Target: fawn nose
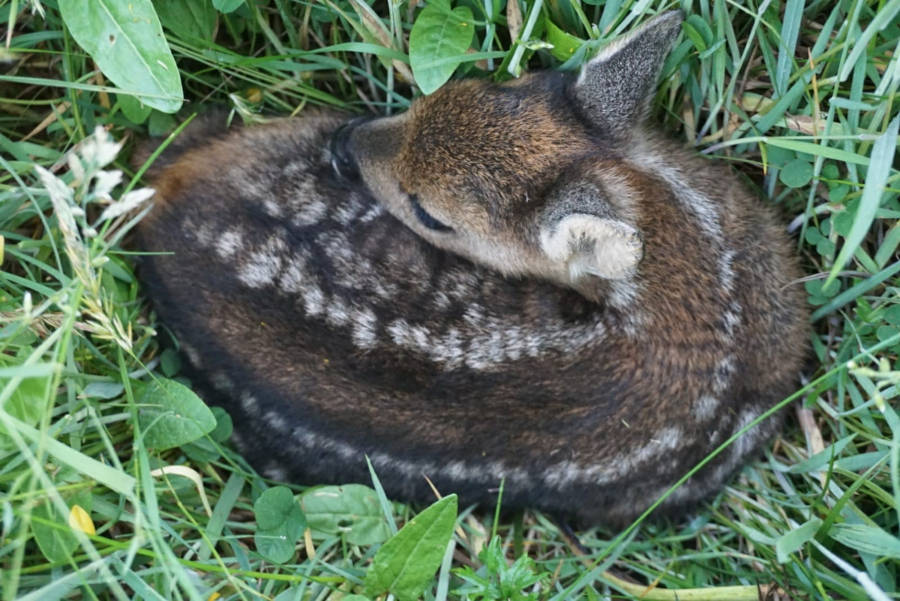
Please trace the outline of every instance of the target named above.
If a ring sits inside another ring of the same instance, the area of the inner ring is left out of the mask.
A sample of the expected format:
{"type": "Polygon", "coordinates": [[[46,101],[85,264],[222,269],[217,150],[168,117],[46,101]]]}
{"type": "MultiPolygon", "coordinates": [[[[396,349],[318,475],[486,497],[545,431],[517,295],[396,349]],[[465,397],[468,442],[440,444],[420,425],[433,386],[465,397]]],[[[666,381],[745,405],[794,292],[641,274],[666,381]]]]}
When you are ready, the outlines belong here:
{"type": "Polygon", "coordinates": [[[359,175],[359,171],[357,163],[349,147],[350,136],[353,130],[360,124],[371,119],[367,117],[359,117],[346,122],[337,129],[332,136],[329,147],[331,154],[331,165],[334,171],[337,176],[346,179],[358,179],[359,175]]]}

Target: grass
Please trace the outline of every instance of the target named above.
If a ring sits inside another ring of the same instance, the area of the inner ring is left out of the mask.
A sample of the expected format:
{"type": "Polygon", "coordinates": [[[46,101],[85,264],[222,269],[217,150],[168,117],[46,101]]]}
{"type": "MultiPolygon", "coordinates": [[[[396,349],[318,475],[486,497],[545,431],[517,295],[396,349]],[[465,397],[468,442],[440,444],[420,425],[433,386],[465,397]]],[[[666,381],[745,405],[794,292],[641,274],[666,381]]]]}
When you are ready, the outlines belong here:
{"type": "MultiPolygon", "coordinates": [[[[148,311],[123,240],[134,220],[100,215],[110,201],[95,187],[79,186],[68,199],[48,173],[73,182],[65,153],[81,147],[98,124],[126,145],[113,166],[126,173],[113,198],[140,187],[126,161],[133,140],[170,131],[181,118],[210,105],[227,106],[244,120],[302,112],[309,105],[329,105],[360,112],[401,112],[414,94],[405,78],[409,28],[419,10],[404,2],[375,2],[371,13],[355,1],[250,0],[230,14],[215,14],[215,36],[195,37],[206,25],[172,17],[162,19],[188,101],[178,118],[154,111],[141,121],[67,31],[53,0],[0,0],[0,22],[7,26],[0,54],[0,256],[0,594],[3,599],[346,599],[364,592],[363,583],[378,545],[346,535],[307,532],[282,564],[261,557],[254,504],[269,486],[226,446],[223,432],[161,452],[146,450],[147,423],[137,416],[143,388],[152,376],[178,378],[179,360],[157,334],[166,331],[148,311]]],[[[780,437],[720,495],[680,523],[646,521],[622,533],[593,530],[578,533],[588,555],[577,555],[553,523],[537,513],[500,521],[486,509],[461,508],[454,544],[425,593],[425,599],[876,599],[900,599],[900,423],[896,399],[900,379],[899,176],[895,152],[900,99],[900,0],[686,2],[685,34],[668,59],[652,115],[673,136],[729,163],[790,221],[807,274],[803,281],[812,311],[810,365],[780,437]]],[[[458,2],[473,10],[478,61],[464,61],[456,74],[505,78],[521,69],[572,68],[583,59],[583,51],[567,56],[564,47],[591,49],[673,4],[588,1],[458,2]],[[511,42],[524,30],[525,44],[511,42]]],[[[418,510],[381,500],[383,527],[404,523],[418,510]]]]}

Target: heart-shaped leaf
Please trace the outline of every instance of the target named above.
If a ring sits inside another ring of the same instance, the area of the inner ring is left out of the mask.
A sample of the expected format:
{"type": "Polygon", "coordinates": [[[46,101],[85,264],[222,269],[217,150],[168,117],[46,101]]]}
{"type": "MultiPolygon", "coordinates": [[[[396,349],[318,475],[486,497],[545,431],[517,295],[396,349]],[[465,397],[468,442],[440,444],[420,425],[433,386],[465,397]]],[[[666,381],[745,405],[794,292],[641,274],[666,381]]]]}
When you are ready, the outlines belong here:
{"type": "Polygon", "coordinates": [[[185,386],[173,380],[162,378],[156,378],[147,384],[136,388],[138,392],[139,422],[144,433],[144,442],[147,447],[162,450],[180,446],[198,439],[216,428],[216,420],[212,412],[195,393],[185,386]]]}
{"type": "Polygon", "coordinates": [[[360,545],[370,545],[385,541],[390,536],[391,532],[381,509],[377,494],[370,488],[356,483],[340,486],[324,486],[309,490],[301,496],[301,506],[312,530],[329,534],[341,534],[348,543],[360,545]]]}
{"type": "Polygon", "coordinates": [[[254,539],[258,552],[271,561],[283,564],[293,556],[296,543],[306,527],[306,519],[291,490],[283,486],[276,486],[263,492],[254,504],[254,512],[258,526],[254,539]]]}

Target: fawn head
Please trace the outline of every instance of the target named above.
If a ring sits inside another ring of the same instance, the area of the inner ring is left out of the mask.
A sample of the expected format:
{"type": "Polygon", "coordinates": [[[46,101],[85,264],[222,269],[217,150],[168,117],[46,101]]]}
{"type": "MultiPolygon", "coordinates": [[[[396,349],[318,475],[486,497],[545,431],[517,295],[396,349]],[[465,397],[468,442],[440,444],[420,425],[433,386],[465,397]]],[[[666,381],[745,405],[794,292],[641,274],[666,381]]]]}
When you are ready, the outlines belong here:
{"type": "Polygon", "coordinates": [[[635,208],[614,165],[619,150],[639,128],[665,57],[680,30],[682,14],[669,11],[606,47],[575,76],[552,72],[532,74],[501,85],[478,79],[452,82],[431,95],[417,99],[405,114],[350,124],[336,136],[335,165],[338,170],[361,178],[374,196],[396,217],[432,244],[509,275],[537,276],[582,290],[589,279],[616,280],[632,277],[642,256],[642,240],[634,220],[635,208]]]}

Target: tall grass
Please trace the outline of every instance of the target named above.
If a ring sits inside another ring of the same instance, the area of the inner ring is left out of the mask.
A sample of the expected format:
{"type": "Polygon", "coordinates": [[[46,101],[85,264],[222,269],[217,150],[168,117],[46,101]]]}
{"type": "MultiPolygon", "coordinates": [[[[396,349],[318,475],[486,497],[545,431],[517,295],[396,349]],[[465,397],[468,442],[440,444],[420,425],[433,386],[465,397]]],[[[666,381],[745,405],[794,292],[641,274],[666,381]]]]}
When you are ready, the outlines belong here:
{"type": "MultiPolygon", "coordinates": [[[[313,104],[375,114],[402,111],[416,92],[409,82],[408,31],[421,8],[402,2],[250,0],[204,24],[159,10],[188,101],[179,116],[142,111],[128,94],[117,90],[73,40],[53,0],[0,0],[0,22],[7,26],[0,54],[0,410],[0,581],[3,599],[347,599],[360,593],[377,546],[344,535],[308,531],[283,564],[260,556],[253,503],[269,485],[222,443],[228,430],[163,452],[149,451],[139,410],[143,385],[151,375],[177,379],[180,366],[163,326],[149,313],[123,240],[136,218],[108,209],[140,201],[140,185],[125,160],[135,139],[168,133],[186,116],[215,104],[248,121],[301,112],[313,104]],[[113,164],[103,163],[116,149],[90,136],[99,125],[125,145],[113,164]]],[[[688,14],[684,33],[665,66],[652,117],[675,138],[732,164],[762,199],[779,207],[794,234],[806,269],[813,355],[786,429],[767,451],[710,503],[678,523],[648,521],[625,533],[592,530],[578,533],[588,555],[580,555],[552,521],[537,513],[498,522],[487,508],[461,511],[454,542],[425,598],[870,599],[900,599],[900,423],[896,400],[900,377],[899,176],[895,151],[900,103],[900,0],[632,2],[590,0],[456,1],[474,13],[476,60],[461,62],[456,75],[507,78],[524,69],[575,68],[591,51],[659,11],[680,6],[688,14]]],[[[384,501],[385,524],[404,523],[414,510],[384,501]]]]}

